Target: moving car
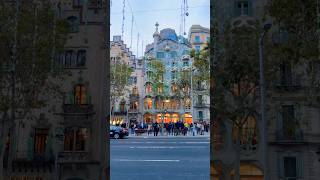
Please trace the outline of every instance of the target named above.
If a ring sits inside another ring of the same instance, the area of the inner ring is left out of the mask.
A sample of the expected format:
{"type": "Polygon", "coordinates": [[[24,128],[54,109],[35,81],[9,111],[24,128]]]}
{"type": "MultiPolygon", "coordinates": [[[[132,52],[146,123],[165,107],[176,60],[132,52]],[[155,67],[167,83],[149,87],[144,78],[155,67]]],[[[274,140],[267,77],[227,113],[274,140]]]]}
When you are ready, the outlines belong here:
{"type": "Polygon", "coordinates": [[[127,129],[125,128],[123,128],[119,126],[110,125],[110,130],[109,137],[112,138],[118,139],[120,138],[124,138],[124,137],[129,135],[129,133],[127,129]]]}

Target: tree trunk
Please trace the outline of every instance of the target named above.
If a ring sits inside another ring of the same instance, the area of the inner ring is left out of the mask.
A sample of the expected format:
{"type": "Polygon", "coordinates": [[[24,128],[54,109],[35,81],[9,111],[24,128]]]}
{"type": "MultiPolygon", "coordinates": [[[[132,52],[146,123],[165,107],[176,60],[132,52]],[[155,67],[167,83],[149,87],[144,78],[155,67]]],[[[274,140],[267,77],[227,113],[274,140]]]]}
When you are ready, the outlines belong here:
{"type": "Polygon", "coordinates": [[[240,163],[241,165],[240,160],[240,141],[242,128],[238,127],[239,129],[238,128],[238,133],[236,139],[237,137],[236,148],[236,156],[235,169],[234,167],[235,171],[235,180],[240,180],[240,163]]]}
{"type": "Polygon", "coordinates": [[[4,179],[4,172],[3,165],[4,155],[6,144],[6,140],[5,142],[8,132],[8,127],[7,129],[5,125],[3,128],[3,136],[1,137],[2,145],[0,151],[0,179],[4,179]]]}

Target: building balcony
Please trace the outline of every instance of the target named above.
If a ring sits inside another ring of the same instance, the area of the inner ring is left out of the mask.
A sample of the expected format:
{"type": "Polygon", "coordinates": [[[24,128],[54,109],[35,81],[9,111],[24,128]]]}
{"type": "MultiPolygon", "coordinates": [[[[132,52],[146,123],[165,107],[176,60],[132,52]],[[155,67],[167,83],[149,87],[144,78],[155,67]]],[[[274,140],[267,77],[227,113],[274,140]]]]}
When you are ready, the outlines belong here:
{"type": "Polygon", "coordinates": [[[131,109],[131,107],[128,111],[129,114],[134,114],[139,113],[139,110],[137,109],[131,109]]]}
{"type": "Polygon", "coordinates": [[[60,152],[58,156],[58,163],[81,163],[88,162],[90,160],[89,155],[89,153],[84,151],[63,151],[65,152],[60,152]]]}
{"type": "Polygon", "coordinates": [[[63,111],[64,112],[60,113],[63,117],[64,119],[62,123],[63,125],[68,126],[80,126],[78,125],[84,126],[89,125],[92,123],[91,118],[95,113],[94,109],[92,104],[64,104],[63,107],[63,111]]]}
{"type": "Polygon", "coordinates": [[[145,94],[145,96],[149,96],[147,97],[151,96],[152,97],[153,96],[153,92],[151,91],[146,91],[145,94]]]}
{"type": "Polygon", "coordinates": [[[297,90],[302,88],[302,85],[301,78],[296,76],[293,76],[291,79],[287,80],[282,79],[279,77],[275,78],[274,83],[275,88],[279,89],[280,90],[286,90],[288,91],[293,90],[297,90]]]}
{"type": "Polygon", "coordinates": [[[93,115],[95,113],[93,107],[93,105],[91,104],[63,104],[63,114],[66,115],[93,115]]]}
{"type": "Polygon", "coordinates": [[[203,91],[208,90],[203,86],[197,86],[193,88],[195,89],[193,90],[198,91],[203,91]]]}
{"type": "Polygon", "coordinates": [[[54,162],[55,164],[54,156],[40,155],[36,155],[32,154],[31,156],[28,152],[19,152],[17,155],[17,157],[13,159],[12,164],[12,172],[52,172],[54,168],[54,162]]]}
{"type": "Polygon", "coordinates": [[[122,116],[123,116],[127,115],[127,111],[117,111],[113,113],[113,115],[122,116]]]}
{"type": "Polygon", "coordinates": [[[197,102],[192,106],[195,108],[205,108],[209,107],[209,105],[203,102],[197,102]]]}
{"type": "Polygon", "coordinates": [[[300,144],[304,143],[303,135],[303,131],[300,129],[294,129],[291,134],[286,133],[282,130],[280,130],[276,131],[276,137],[275,139],[277,144],[300,144]]]}
{"type": "Polygon", "coordinates": [[[130,94],[129,97],[130,100],[134,100],[139,99],[139,94],[130,94]]]}

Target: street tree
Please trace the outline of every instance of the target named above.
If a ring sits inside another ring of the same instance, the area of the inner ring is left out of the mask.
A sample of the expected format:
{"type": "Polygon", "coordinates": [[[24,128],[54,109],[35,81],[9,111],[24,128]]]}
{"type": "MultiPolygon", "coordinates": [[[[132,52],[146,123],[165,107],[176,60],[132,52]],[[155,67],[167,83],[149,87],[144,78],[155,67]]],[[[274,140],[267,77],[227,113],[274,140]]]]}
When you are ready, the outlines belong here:
{"type": "MultiPolygon", "coordinates": [[[[259,99],[257,92],[259,85],[259,52],[258,54],[259,23],[255,22],[254,26],[242,26],[238,27],[234,26],[230,23],[226,23],[222,38],[216,38],[216,45],[218,53],[214,55],[214,65],[212,71],[214,81],[213,96],[213,108],[215,117],[214,122],[219,123],[230,124],[232,128],[232,139],[234,143],[236,157],[234,162],[235,174],[235,179],[240,180],[240,159],[241,145],[254,142],[245,138],[249,136],[254,139],[254,133],[248,134],[248,132],[243,130],[253,118],[255,125],[259,117],[258,107],[259,99]]],[[[254,126],[252,131],[256,131],[258,127],[254,126]]]]}
{"type": "MultiPolygon", "coordinates": [[[[197,86],[201,83],[201,85],[206,86],[204,87],[209,88],[210,78],[210,53],[209,49],[210,45],[209,42],[202,50],[198,52],[193,49],[190,54],[193,59],[192,69],[195,71],[192,74],[192,89],[196,89],[200,87],[197,86]]],[[[207,88],[206,94],[207,95],[209,95],[209,92],[207,88]]],[[[198,91],[194,91],[195,94],[198,91]]]]}
{"type": "Polygon", "coordinates": [[[120,59],[116,61],[111,63],[110,74],[110,93],[111,109],[110,114],[111,112],[111,120],[113,115],[115,111],[115,105],[117,100],[118,100],[130,91],[129,86],[129,80],[132,72],[133,72],[131,67],[126,63],[121,61],[121,57],[120,59]]]}
{"type": "Polygon", "coordinates": [[[320,87],[319,79],[317,78],[320,74],[319,67],[320,64],[319,51],[320,13],[317,1],[311,0],[299,1],[281,0],[283,1],[269,0],[266,6],[266,15],[272,18],[276,30],[273,34],[272,43],[270,43],[266,54],[268,55],[268,61],[275,59],[283,64],[289,66],[290,69],[296,73],[300,71],[296,78],[300,79],[300,83],[308,87],[305,89],[307,105],[318,107],[320,106],[319,99],[313,98],[318,94],[320,87]]]}
{"type": "MultiPolygon", "coordinates": [[[[32,120],[39,117],[32,110],[48,107],[50,98],[57,97],[61,97],[61,91],[59,82],[59,78],[64,78],[62,73],[57,74],[53,69],[53,65],[55,54],[61,52],[66,41],[67,27],[66,21],[56,18],[54,9],[49,0],[42,1],[0,1],[0,50],[1,54],[0,59],[0,119],[1,123],[0,132],[0,177],[2,177],[3,169],[3,156],[6,145],[11,149],[15,149],[14,140],[17,121],[22,122],[27,119],[32,120]],[[5,144],[5,140],[10,133],[10,139],[9,144],[5,144]]],[[[12,154],[8,157],[12,158],[12,154]]]]}

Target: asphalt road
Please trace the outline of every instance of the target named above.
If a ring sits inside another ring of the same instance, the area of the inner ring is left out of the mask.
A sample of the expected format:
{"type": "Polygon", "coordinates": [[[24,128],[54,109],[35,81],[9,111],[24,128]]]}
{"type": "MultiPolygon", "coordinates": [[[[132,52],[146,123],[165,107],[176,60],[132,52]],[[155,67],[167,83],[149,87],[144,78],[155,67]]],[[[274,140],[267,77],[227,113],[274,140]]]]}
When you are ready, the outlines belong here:
{"type": "Polygon", "coordinates": [[[210,146],[208,137],[172,137],[142,138],[130,137],[127,139],[123,139],[117,140],[111,139],[110,146],[111,150],[110,154],[111,162],[111,180],[189,180],[210,180],[210,146]]]}

